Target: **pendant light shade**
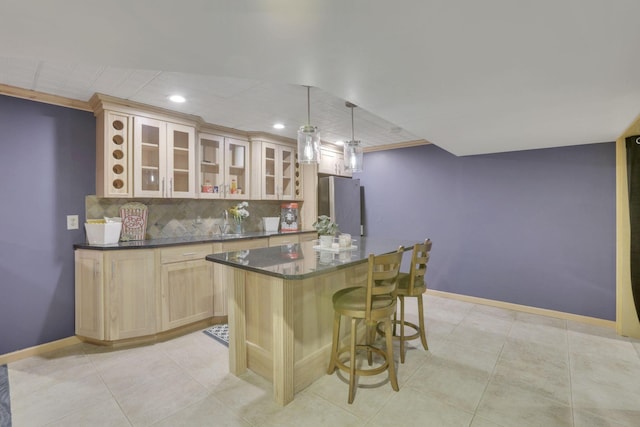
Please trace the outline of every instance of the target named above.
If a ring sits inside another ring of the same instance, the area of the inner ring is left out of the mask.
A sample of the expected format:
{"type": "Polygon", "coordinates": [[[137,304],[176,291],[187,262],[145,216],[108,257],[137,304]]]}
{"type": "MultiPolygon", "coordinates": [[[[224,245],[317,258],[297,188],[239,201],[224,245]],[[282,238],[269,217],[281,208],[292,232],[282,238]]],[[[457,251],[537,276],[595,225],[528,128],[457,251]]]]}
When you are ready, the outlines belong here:
{"type": "Polygon", "coordinates": [[[300,127],[298,131],[297,139],[298,163],[305,164],[319,163],[320,159],[320,136],[318,128],[310,124],[310,87],[307,85],[307,96],[308,118],[307,124],[300,127]]]}
{"type": "Polygon", "coordinates": [[[354,139],[354,122],[353,109],[357,106],[349,102],[346,102],[346,106],[351,109],[352,131],[352,136],[351,140],[344,143],[344,166],[346,171],[353,172],[362,172],[363,168],[363,149],[360,141],[354,139]]]}

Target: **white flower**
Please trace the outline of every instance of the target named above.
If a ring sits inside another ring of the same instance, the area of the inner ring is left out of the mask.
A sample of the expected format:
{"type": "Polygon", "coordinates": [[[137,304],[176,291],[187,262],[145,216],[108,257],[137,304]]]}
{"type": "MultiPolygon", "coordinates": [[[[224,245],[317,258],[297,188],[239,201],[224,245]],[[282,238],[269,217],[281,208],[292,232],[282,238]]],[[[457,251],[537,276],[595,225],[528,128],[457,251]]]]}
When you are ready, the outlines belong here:
{"type": "Polygon", "coordinates": [[[247,201],[243,201],[230,209],[230,213],[233,217],[235,220],[240,221],[244,220],[246,218],[250,215],[248,210],[245,208],[249,205],[247,201]]]}

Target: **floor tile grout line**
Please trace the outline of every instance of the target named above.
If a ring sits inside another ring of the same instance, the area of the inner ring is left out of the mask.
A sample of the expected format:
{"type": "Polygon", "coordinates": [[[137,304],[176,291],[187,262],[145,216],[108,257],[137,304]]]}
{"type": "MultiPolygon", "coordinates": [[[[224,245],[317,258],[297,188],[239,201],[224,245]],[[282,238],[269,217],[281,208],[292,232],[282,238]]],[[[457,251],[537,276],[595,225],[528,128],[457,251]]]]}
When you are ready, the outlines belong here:
{"type": "Polygon", "coordinates": [[[129,424],[129,425],[133,427],[134,425],[132,421],[127,414],[117,398],[105,380],[100,370],[93,360],[83,347],[82,350],[85,355],[89,360],[97,374],[100,379],[109,392],[114,402],[118,407],[129,424]]]}
{"type": "Polygon", "coordinates": [[[573,381],[573,377],[571,361],[571,348],[569,330],[569,326],[566,320],[564,321],[565,329],[566,358],[568,372],[569,382],[569,389],[570,397],[569,401],[571,412],[571,417],[572,425],[575,427],[575,407],[574,402],[573,381]]]}
{"type": "Polygon", "coordinates": [[[487,390],[495,374],[497,366],[503,353],[506,340],[509,336],[513,327],[513,323],[515,322],[515,317],[514,319],[509,327],[509,331],[505,334],[505,341],[502,345],[499,353],[496,359],[491,372],[488,379],[475,407],[473,412],[473,416],[471,422],[476,418],[478,409],[487,390]]]}

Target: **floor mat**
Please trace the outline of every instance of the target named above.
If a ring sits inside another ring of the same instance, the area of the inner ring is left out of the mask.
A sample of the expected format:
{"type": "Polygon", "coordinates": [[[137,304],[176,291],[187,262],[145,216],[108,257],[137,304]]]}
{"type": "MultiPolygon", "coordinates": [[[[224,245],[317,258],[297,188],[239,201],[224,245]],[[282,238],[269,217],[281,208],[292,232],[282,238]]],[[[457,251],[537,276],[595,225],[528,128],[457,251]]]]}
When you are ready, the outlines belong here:
{"type": "Polygon", "coordinates": [[[219,324],[203,330],[204,333],[210,336],[223,344],[228,347],[229,343],[229,335],[228,324],[219,324]]]}

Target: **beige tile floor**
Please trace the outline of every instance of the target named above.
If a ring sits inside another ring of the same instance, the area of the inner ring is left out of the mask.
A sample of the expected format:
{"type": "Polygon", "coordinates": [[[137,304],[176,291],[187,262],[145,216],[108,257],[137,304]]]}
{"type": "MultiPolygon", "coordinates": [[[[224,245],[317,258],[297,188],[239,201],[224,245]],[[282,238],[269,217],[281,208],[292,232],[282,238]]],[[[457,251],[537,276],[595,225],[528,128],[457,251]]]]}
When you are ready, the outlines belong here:
{"type": "MultiPolygon", "coordinates": [[[[228,373],[227,348],[200,331],[154,345],[111,351],[88,344],[81,344],[39,357],[34,357],[8,364],[13,426],[317,426],[519,426],[640,426],[640,341],[619,337],[610,329],[430,296],[425,296],[430,351],[426,352],[414,344],[409,348],[405,363],[398,368],[400,391],[395,393],[382,375],[361,380],[353,405],[347,404],[347,385],[340,374],[326,375],[297,395],[287,407],[279,407],[273,401],[270,383],[252,373],[237,377],[228,373]]],[[[408,317],[416,321],[414,308],[408,317]]]]}

